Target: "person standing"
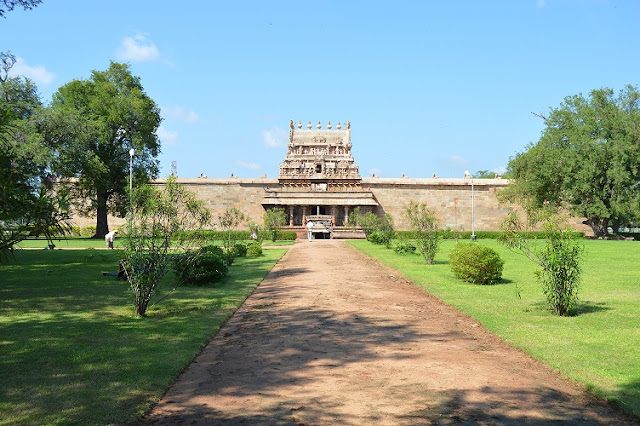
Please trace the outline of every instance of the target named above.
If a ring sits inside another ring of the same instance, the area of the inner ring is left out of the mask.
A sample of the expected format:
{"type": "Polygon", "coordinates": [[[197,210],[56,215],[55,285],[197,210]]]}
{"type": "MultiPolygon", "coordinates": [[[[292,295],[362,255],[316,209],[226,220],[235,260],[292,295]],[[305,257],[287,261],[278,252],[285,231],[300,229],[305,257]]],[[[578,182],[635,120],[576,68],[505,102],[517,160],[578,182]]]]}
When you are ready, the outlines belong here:
{"type": "Polygon", "coordinates": [[[313,237],[313,231],[314,223],[310,220],[309,220],[306,225],[308,236],[308,241],[311,242],[313,237]]]}
{"type": "Polygon", "coordinates": [[[114,249],[114,244],[115,236],[117,232],[117,230],[114,230],[105,235],[105,241],[108,249],[114,249]]]}

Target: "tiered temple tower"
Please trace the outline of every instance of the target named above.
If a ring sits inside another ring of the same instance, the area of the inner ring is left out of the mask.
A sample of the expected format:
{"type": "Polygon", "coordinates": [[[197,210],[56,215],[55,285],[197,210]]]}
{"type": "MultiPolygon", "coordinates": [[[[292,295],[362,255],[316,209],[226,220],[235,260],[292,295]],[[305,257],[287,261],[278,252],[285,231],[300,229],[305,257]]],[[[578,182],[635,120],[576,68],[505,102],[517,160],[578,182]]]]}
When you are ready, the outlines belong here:
{"type": "Polygon", "coordinates": [[[345,130],[339,122],[334,131],[329,121],[326,130],[322,130],[319,122],[317,126],[317,130],[313,130],[310,121],[306,130],[302,130],[302,125],[300,121],[295,129],[294,122],[290,121],[288,152],[280,168],[279,180],[283,184],[298,182],[304,182],[309,183],[322,181],[331,185],[338,183],[359,183],[361,179],[358,170],[358,166],[354,161],[351,151],[352,146],[351,141],[350,122],[346,123],[345,130]]]}
{"type": "Polygon", "coordinates": [[[319,235],[333,236],[334,231],[340,231],[346,224],[349,212],[359,205],[363,212],[378,205],[371,191],[362,187],[359,169],[352,156],[351,129],[348,121],[343,128],[339,121],[334,130],[330,121],[325,129],[318,123],[315,130],[309,121],[306,129],[301,128],[303,123],[290,121],[288,151],[284,160],[280,165],[279,182],[278,188],[268,188],[262,203],[265,208],[276,206],[284,207],[289,214],[290,226],[304,226],[308,219],[320,225],[313,231],[319,235]]]}

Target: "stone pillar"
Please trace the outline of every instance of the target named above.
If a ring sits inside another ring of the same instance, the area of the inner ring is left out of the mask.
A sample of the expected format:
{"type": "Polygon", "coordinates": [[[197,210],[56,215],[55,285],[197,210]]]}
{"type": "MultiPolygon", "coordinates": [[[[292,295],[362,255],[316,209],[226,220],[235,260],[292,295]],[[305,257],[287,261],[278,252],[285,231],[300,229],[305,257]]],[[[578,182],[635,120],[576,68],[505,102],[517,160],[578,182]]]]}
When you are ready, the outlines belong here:
{"type": "Polygon", "coordinates": [[[302,226],[305,226],[306,224],[306,212],[307,208],[306,206],[302,206],[302,226]]]}
{"type": "Polygon", "coordinates": [[[331,208],[332,221],[332,225],[335,226],[336,226],[336,208],[337,207],[333,206],[331,208]]]}
{"type": "Polygon", "coordinates": [[[294,226],[294,206],[289,206],[289,226],[292,227],[294,226]]]}
{"type": "Polygon", "coordinates": [[[348,224],[349,207],[348,206],[344,206],[344,225],[348,224]]]}

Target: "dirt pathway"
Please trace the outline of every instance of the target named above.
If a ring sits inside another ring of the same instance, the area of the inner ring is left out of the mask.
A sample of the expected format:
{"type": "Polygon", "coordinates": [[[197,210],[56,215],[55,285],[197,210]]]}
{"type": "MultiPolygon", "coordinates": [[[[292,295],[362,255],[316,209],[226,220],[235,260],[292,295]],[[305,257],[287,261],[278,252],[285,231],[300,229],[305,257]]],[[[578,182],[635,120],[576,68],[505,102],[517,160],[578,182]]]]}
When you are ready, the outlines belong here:
{"type": "Polygon", "coordinates": [[[176,382],[146,419],[152,424],[451,424],[466,422],[477,424],[545,424],[559,421],[578,424],[628,423],[630,419],[587,395],[578,387],[529,357],[505,344],[475,322],[408,283],[393,271],[368,258],[342,241],[300,242],[293,246],[252,295],[176,382]]]}

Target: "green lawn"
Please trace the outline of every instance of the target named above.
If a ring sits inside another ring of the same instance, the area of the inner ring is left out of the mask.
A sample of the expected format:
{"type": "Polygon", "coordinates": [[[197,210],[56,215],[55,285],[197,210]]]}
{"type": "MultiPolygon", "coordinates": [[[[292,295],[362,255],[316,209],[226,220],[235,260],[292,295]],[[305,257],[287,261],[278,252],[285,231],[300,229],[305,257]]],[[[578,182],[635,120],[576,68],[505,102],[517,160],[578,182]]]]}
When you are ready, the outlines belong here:
{"type": "MultiPolygon", "coordinates": [[[[70,237],[58,240],[57,238],[53,240],[56,249],[75,248],[107,248],[104,239],[95,239],[83,237],[70,237]]],[[[49,243],[44,239],[30,239],[22,241],[18,245],[19,248],[38,248],[45,249],[49,243]]],[[[121,239],[116,238],[114,245],[116,248],[120,246],[121,239]]]]}
{"type": "Polygon", "coordinates": [[[477,244],[484,244],[497,250],[505,261],[502,283],[491,286],[480,286],[462,282],[454,278],[448,263],[448,254],[456,242],[448,240],[443,242],[436,259],[436,264],[428,267],[418,255],[402,256],[366,241],[351,241],[352,245],[400,272],[410,280],[447,303],[469,314],[505,340],[522,349],[568,376],[584,384],[597,395],[612,400],[640,418],[640,243],[623,241],[584,241],[586,246],[583,278],[579,295],[581,304],[578,315],[571,317],[556,317],[547,310],[541,288],[534,278],[535,265],[524,257],[501,246],[494,240],[479,240],[477,244]]]}
{"type": "MultiPolygon", "coordinates": [[[[114,251],[80,250],[17,250],[15,262],[0,267],[0,424],[131,424],[159,399],[170,383],[210,339],[220,326],[246,298],[286,250],[267,250],[262,257],[237,259],[225,280],[216,286],[202,287],[179,287],[175,293],[149,309],[146,319],[134,318],[132,299],[127,283],[103,276],[101,272],[117,270],[118,253],[114,251]]],[[[161,290],[167,291],[173,287],[168,276],[161,290]]]]}

